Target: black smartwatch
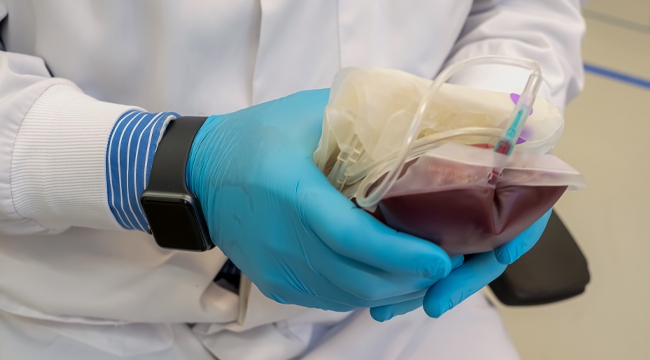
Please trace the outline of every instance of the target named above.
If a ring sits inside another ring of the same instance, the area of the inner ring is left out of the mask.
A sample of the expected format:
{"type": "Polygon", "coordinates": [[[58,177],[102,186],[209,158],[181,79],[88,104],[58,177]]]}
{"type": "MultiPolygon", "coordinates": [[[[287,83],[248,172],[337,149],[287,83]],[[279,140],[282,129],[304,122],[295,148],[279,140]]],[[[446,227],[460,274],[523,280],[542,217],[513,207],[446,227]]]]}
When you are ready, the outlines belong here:
{"type": "Polygon", "coordinates": [[[205,251],[211,249],[215,246],[210,238],[209,233],[198,198],[189,191],[186,182],[186,169],[191,147],[196,134],[207,118],[203,117],[181,117],[170,122],[160,142],[155,155],[148,185],[140,198],[143,209],[149,224],[149,232],[160,247],[174,249],[192,251],[205,251]]]}

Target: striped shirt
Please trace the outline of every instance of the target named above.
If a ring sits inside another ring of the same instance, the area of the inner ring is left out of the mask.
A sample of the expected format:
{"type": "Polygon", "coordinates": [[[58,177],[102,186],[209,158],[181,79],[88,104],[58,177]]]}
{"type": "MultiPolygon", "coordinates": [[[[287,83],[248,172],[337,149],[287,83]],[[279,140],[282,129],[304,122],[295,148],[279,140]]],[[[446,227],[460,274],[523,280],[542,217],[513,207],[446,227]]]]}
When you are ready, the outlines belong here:
{"type": "MultiPolygon", "coordinates": [[[[133,110],[123,114],[116,123],[109,138],[106,161],[107,167],[106,173],[108,188],[108,199],[110,208],[116,219],[123,228],[147,231],[148,223],[140,202],[140,197],[148,183],[156,149],[169,122],[181,116],[173,112],[151,113],[133,110]]],[[[231,284],[234,289],[238,289],[240,272],[238,268],[228,259],[214,281],[222,278],[231,284]]]]}
{"type": "Polygon", "coordinates": [[[107,169],[108,199],[110,208],[116,219],[123,228],[147,231],[148,223],[140,202],[140,196],[144,191],[148,182],[156,149],[169,122],[180,115],[171,112],[151,113],[133,110],[122,115],[115,125],[109,139],[107,155],[107,169]]]}

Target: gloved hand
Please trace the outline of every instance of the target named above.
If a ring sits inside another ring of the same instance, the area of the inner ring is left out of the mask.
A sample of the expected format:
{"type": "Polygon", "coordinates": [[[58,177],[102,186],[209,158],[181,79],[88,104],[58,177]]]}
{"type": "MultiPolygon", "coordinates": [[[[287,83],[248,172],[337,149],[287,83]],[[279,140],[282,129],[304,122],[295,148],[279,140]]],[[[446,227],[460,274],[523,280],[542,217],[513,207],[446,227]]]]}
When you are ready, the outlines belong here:
{"type": "Polygon", "coordinates": [[[187,181],[191,191],[199,198],[213,241],[266,296],[279,302],[339,311],[346,311],[361,307],[375,307],[418,299],[421,305],[426,290],[451,271],[451,262],[446,253],[434,244],[390,229],[356,206],[331,186],[325,177],[313,163],[312,156],[320,137],[324,110],[329,94],[328,89],[302,92],[226,115],[211,116],[198,133],[193,144],[188,164],[187,181]]]}
{"type": "MultiPolygon", "coordinates": [[[[544,216],[510,242],[492,251],[471,256],[466,262],[453,270],[450,275],[433,285],[422,298],[406,301],[402,303],[378,307],[370,310],[372,317],[378,321],[386,321],[397,315],[404,314],[423,306],[425,311],[429,316],[437,318],[491,282],[503,273],[507,266],[515,261],[534,246],[541,236],[551,215],[551,209],[544,216]]],[[[463,261],[462,256],[454,259],[454,264],[459,264],[463,261]]]]}

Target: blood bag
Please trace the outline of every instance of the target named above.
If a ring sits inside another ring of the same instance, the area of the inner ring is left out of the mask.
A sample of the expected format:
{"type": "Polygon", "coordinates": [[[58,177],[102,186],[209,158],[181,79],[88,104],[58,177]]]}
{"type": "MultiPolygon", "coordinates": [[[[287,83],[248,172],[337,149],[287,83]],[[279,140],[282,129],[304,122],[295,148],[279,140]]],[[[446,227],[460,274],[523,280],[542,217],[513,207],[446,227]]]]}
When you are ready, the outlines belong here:
{"type": "Polygon", "coordinates": [[[322,138],[314,155],[315,162],[336,188],[381,221],[396,229],[436,243],[452,255],[477,253],[491,250],[514,238],[551,208],[567,188],[576,189],[584,187],[584,181],[578,172],[555,156],[547,154],[555,145],[563,130],[563,115],[549,100],[535,97],[541,78],[537,64],[531,60],[489,56],[468,60],[444,70],[434,82],[396,70],[347,68],[340,71],[335,78],[324,117],[322,138]],[[465,68],[486,63],[498,63],[528,68],[535,70],[522,94],[529,107],[519,103],[519,94],[496,92],[445,83],[452,75],[465,68]],[[500,153],[497,149],[506,133],[514,137],[512,150],[500,153]]]}

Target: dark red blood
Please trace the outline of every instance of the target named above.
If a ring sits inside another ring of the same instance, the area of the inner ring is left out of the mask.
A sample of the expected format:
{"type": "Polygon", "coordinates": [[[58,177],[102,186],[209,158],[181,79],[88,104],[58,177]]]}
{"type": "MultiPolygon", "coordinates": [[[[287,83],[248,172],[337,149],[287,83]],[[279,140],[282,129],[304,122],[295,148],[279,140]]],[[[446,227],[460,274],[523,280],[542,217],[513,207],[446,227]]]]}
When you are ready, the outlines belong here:
{"type": "Polygon", "coordinates": [[[385,199],[380,202],[377,209],[372,215],[392,228],[430,241],[438,245],[451,255],[479,253],[492,250],[515,238],[519,234],[530,226],[552,207],[568,187],[543,187],[509,186],[495,190],[490,188],[457,190],[401,196],[385,199]]]}

